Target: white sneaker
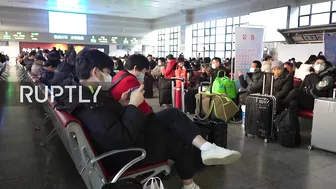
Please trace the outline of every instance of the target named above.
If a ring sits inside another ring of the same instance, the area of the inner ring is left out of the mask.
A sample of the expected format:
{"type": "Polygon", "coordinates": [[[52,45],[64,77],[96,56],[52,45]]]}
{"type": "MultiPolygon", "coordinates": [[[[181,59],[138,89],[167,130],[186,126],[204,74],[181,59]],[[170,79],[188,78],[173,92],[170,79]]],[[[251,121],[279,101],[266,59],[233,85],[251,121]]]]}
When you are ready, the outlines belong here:
{"type": "Polygon", "coordinates": [[[181,189],[202,189],[196,184],[194,183],[189,186],[183,186],[183,188],[181,189]]]}
{"type": "Polygon", "coordinates": [[[201,151],[201,156],[204,164],[207,165],[223,165],[230,164],[240,159],[241,155],[241,153],[236,151],[226,149],[218,146],[214,144],[215,147],[213,149],[205,151],[201,151]]]}

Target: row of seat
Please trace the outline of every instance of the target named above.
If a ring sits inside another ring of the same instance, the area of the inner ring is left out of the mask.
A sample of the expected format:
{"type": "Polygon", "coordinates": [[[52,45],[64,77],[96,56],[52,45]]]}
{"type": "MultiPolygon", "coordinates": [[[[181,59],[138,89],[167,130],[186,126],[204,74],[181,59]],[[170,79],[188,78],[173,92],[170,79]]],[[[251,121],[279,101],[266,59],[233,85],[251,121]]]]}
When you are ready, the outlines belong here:
{"type": "Polygon", "coordinates": [[[22,72],[21,79],[26,80],[33,86],[38,86],[40,90],[38,96],[42,99],[45,95],[48,95],[48,101],[42,105],[46,114],[46,116],[40,125],[34,128],[37,130],[41,129],[41,126],[49,120],[51,120],[54,126],[53,130],[40,145],[43,146],[47,143],[49,139],[58,134],[76,166],[77,169],[88,189],[98,189],[107,184],[116,182],[120,177],[121,179],[128,178],[135,178],[139,176],[144,176],[141,182],[144,183],[149,178],[161,173],[167,176],[170,172],[170,166],[166,161],[159,164],[135,169],[129,169],[135,164],[145,158],[146,154],[145,150],[140,148],[136,148],[121,150],[115,150],[98,155],[97,154],[89,138],[79,120],[74,117],[70,114],[66,112],[57,110],[52,100],[53,96],[50,91],[46,94],[44,90],[46,86],[39,82],[38,77],[33,75],[26,71],[24,67],[18,65],[18,69],[22,72]],[[106,170],[100,160],[111,155],[130,151],[138,151],[140,155],[126,165],[117,173],[106,170]]]}

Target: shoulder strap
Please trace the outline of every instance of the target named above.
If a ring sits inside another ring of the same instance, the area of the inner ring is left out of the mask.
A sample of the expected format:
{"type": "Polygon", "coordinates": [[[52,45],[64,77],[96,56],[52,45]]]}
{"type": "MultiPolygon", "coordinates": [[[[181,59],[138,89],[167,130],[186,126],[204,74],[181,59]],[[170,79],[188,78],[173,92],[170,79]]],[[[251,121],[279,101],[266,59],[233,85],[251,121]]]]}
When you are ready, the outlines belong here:
{"type": "Polygon", "coordinates": [[[115,84],[116,86],[120,81],[128,76],[134,76],[127,71],[125,71],[125,73],[118,78],[118,79],[113,82],[112,81],[111,90],[114,86],[115,88],[115,84]]]}

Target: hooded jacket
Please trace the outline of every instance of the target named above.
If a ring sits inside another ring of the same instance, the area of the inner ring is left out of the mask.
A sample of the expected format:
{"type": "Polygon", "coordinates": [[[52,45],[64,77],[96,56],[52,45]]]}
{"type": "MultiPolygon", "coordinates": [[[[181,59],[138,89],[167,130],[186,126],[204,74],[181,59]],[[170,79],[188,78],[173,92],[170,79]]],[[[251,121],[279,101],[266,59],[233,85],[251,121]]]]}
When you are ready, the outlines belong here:
{"type": "MultiPolygon", "coordinates": [[[[68,112],[80,120],[83,126],[98,154],[101,154],[113,150],[138,147],[146,149],[147,157],[141,162],[144,164],[149,164],[161,162],[164,155],[164,149],[163,151],[164,142],[163,138],[165,138],[164,131],[157,126],[155,114],[150,114],[146,115],[136,107],[132,105],[128,105],[124,107],[117,101],[112,98],[108,91],[99,91],[97,97],[97,101],[93,102],[93,95],[88,87],[82,86],[76,77],[75,79],[67,80],[61,86],[69,85],[76,86],[76,88],[72,90],[72,102],[69,101],[69,89],[65,88],[62,96],[55,98],[56,102],[56,109],[68,112]],[[81,99],[90,99],[90,103],[79,102],[79,86],[82,87],[82,92],[81,99]]],[[[123,153],[116,155],[107,157],[102,160],[103,164],[110,170],[118,170],[136,156],[134,153],[123,153]]]]}

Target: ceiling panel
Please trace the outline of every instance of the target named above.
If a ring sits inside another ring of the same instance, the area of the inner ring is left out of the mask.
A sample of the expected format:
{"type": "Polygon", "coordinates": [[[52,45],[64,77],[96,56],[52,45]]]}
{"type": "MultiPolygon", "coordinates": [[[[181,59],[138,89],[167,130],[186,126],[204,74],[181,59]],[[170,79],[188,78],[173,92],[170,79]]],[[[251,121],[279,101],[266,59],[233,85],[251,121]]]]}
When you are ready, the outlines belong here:
{"type": "Polygon", "coordinates": [[[71,12],[85,13],[90,14],[97,14],[118,16],[127,17],[149,19],[154,19],[165,16],[180,12],[182,10],[187,10],[227,1],[229,0],[161,0],[36,0],[32,1],[28,0],[0,0],[0,6],[14,7],[23,8],[28,8],[48,10],[71,12]]]}

